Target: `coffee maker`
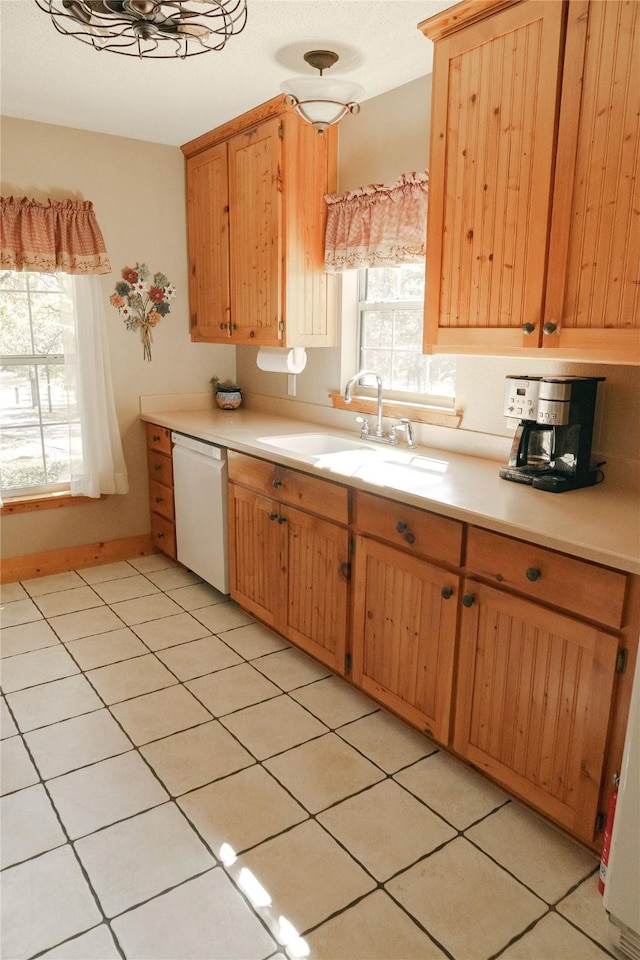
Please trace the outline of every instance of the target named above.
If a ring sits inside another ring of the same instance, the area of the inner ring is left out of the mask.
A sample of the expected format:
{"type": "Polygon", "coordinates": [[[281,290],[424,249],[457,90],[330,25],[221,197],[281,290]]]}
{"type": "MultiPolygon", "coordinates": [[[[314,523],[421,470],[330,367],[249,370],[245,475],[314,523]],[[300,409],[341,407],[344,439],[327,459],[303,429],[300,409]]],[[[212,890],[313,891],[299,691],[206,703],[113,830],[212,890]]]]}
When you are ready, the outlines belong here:
{"type": "Polygon", "coordinates": [[[514,438],[508,464],[500,468],[499,474],[502,478],[531,485],[537,488],[558,493],[595,484],[601,476],[600,471],[591,465],[591,449],[597,390],[597,384],[606,378],[565,376],[551,377],[533,377],[521,375],[506,377],[504,413],[506,417],[520,419],[514,438]]]}

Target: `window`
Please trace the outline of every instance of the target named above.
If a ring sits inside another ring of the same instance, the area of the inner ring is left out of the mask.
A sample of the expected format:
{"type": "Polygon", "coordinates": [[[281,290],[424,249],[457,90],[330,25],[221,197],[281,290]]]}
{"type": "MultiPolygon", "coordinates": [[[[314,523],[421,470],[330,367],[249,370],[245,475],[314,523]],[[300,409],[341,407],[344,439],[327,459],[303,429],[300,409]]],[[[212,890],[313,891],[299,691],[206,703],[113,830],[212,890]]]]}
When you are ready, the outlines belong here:
{"type": "Polygon", "coordinates": [[[358,313],[359,318],[358,369],[371,369],[381,376],[385,392],[422,403],[450,404],[455,394],[455,357],[443,355],[425,356],[422,352],[425,269],[422,262],[388,267],[364,268],[359,270],[358,313]]]}
{"type": "Polygon", "coordinates": [[[71,477],[71,436],[77,425],[77,406],[74,388],[69,384],[65,364],[63,334],[63,294],[59,275],[11,271],[1,271],[0,276],[0,428],[1,442],[0,475],[3,498],[33,495],[69,489],[71,477]]]}

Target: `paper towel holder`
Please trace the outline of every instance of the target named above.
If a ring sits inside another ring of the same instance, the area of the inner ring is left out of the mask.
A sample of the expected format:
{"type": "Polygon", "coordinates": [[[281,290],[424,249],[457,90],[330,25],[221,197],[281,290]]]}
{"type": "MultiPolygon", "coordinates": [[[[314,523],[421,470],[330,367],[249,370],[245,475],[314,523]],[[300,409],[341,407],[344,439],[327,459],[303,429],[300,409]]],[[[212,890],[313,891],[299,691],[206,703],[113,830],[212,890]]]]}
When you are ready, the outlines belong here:
{"type": "Polygon", "coordinates": [[[280,372],[290,374],[299,374],[305,369],[307,358],[305,347],[294,347],[290,348],[278,347],[259,347],[256,361],[258,368],[268,372],[280,372]]]}

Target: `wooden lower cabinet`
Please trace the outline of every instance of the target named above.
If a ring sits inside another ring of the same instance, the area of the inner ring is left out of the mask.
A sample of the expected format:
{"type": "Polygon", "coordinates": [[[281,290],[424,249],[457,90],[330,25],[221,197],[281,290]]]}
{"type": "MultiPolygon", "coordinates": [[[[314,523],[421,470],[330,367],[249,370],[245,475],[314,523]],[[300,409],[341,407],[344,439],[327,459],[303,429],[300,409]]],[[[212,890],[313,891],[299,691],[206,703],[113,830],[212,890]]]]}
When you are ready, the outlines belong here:
{"type": "Polygon", "coordinates": [[[338,673],[344,673],[348,624],[348,597],[350,570],[348,533],[346,527],[269,498],[231,482],[230,487],[231,534],[230,539],[231,595],[239,604],[287,638],[338,673]]]}
{"type": "Polygon", "coordinates": [[[282,575],[280,569],[280,533],[272,518],[277,509],[273,501],[241,486],[231,483],[229,487],[229,545],[231,596],[243,607],[270,626],[276,628],[281,619],[282,595],[282,575]]]}
{"type": "Polygon", "coordinates": [[[453,693],[453,678],[459,577],[391,546],[360,536],[356,540],[355,556],[352,679],[359,687],[440,742],[448,744],[453,693]]]}
{"type": "Polygon", "coordinates": [[[519,796],[589,843],[593,842],[605,758],[618,652],[618,637],[571,617],[550,611],[536,603],[472,581],[465,581],[460,631],[454,747],[458,753],[519,796]]]}
{"type": "Polygon", "coordinates": [[[146,428],[147,461],[150,513],[150,530],[153,546],[175,559],[177,554],[175,529],[171,430],[148,422],[146,428]]]}

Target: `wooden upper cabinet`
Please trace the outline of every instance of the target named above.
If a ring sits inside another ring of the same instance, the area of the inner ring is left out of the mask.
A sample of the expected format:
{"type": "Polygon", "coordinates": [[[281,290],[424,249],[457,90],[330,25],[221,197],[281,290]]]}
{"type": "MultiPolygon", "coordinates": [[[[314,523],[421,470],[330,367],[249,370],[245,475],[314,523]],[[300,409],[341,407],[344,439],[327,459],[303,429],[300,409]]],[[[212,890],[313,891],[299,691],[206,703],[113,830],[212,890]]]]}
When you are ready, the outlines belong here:
{"type": "Polygon", "coordinates": [[[229,217],[227,144],[224,142],[213,146],[191,159],[186,168],[190,315],[191,337],[193,341],[210,341],[213,335],[219,335],[224,330],[229,331],[230,309],[229,266],[229,217]]]}
{"type": "Polygon", "coordinates": [[[337,131],[331,128],[321,136],[285,106],[282,98],[277,98],[182,147],[186,161],[192,339],[210,342],[278,346],[334,346],[336,342],[335,280],[324,272],[325,195],[336,187],[337,131]]]}
{"type": "Polygon", "coordinates": [[[549,336],[544,346],[566,348],[575,354],[640,363],[640,56],[640,4],[631,0],[592,2],[571,0],[569,12],[550,245],[549,270],[544,322],[555,325],[557,332],[549,336]]]}
{"type": "Polygon", "coordinates": [[[640,230],[638,168],[640,73],[631,58],[640,33],[640,4],[623,0],[604,3],[581,0],[467,0],[420,25],[435,42],[425,314],[425,351],[514,355],[542,350],[555,357],[640,362],[640,230]]]}
{"type": "Polygon", "coordinates": [[[282,318],[282,195],[280,182],[282,120],[274,118],[229,140],[229,184],[230,208],[233,212],[230,251],[232,270],[232,337],[235,342],[247,339],[256,344],[282,342],[282,318]]]}

